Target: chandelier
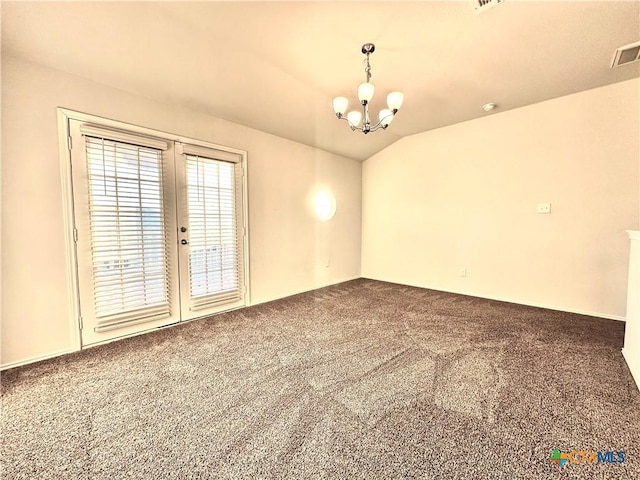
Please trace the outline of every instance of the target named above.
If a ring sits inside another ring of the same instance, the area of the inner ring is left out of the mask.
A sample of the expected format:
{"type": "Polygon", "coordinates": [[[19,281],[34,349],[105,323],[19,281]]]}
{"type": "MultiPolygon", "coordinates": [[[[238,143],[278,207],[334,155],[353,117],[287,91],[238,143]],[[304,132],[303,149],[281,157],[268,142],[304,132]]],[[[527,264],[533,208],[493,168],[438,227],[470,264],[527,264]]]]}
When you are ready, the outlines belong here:
{"type": "Polygon", "coordinates": [[[387,108],[383,109],[379,112],[378,121],[376,124],[372,125],[369,113],[369,104],[374,94],[374,85],[369,82],[371,77],[371,67],[369,61],[369,57],[375,50],[375,45],[371,43],[367,43],[362,46],[361,52],[366,55],[366,65],[365,69],[366,75],[366,82],[359,85],[358,90],[358,98],[362,107],[362,112],[355,110],[351,111],[345,116],[349,101],[346,97],[336,97],[333,101],[333,105],[334,111],[338,119],[346,120],[352,130],[357,130],[365,134],[375,131],[381,128],[386,129],[392,121],[402,104],[404,95],[400,92],[392,92],[387,95],[387,108]]]}

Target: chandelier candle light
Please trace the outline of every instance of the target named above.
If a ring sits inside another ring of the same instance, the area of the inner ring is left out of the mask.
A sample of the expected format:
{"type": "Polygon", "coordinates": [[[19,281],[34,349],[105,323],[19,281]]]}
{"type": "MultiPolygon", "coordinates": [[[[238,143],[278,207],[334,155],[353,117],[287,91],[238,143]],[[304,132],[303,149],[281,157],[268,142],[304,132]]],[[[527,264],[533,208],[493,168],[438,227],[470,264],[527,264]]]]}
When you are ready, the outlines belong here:
{"type": "Polygon", "coordinates": [[[334,97],[333,104],[334,111],[338,119],[343,119],[347,121],[351,129],[360,131],[365,134],[378,130],[379,128],[386,129],[392,121],[402,104],[404,95],[400,92],[392,92],[387,95],[387,104],[388,108],[383,109],[379,112],[378,123],[372,126],[368,107],[374,93],[374,85],[369,82],[371,77],[371,69],[369,61],[369,57],[375,50],[375,45],[371,43],[367,43],[362,46],[362,53],[366,55],[366,82],[359,85],[358,90],[358,98],[363,108],[363,112],[357,111],[351,111],[345,116],[348,105],[348,99],[345,97],[334,97]],[[362,127],[359,125],[363,121],[362,127]]]}

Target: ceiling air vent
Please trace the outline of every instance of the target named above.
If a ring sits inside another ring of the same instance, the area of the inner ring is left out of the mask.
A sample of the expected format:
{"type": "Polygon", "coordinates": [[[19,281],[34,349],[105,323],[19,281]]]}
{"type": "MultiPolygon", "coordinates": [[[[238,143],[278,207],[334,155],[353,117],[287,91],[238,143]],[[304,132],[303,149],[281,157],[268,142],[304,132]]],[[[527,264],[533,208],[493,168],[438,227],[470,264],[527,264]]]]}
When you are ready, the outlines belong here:
{"type": "Polygon", "coordinates": [[[616,50],[613,62],[611,68],[622,66],[640,60],[640,41],[635,43],[631,44],[620,47],[616,50]]]}
{"type": "Polygon", "coordinates": [[[480,13],[493,7],[503,2],[505,0],[470,0],[473,6],[476,13],[480,13]]]}

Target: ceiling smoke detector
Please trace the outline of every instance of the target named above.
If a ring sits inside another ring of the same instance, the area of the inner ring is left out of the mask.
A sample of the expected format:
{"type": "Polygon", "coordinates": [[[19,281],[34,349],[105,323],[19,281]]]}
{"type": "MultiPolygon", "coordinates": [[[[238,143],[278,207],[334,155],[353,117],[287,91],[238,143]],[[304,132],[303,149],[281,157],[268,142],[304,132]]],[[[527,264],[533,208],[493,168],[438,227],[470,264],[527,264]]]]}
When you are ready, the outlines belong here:
{"type": "Polygon", "coordinates": [[[505,0],[470,0],[473,7],[476,13],[480,13],[492,8],[500,4],[505,0]]]}
{"type": "Polygon", "coordinates": [[[615,53],[611,68],[614,68],[632,63],[640,60],[640,42],[636,42],[631,44],[620,47],[615,51],[615,53]]]}

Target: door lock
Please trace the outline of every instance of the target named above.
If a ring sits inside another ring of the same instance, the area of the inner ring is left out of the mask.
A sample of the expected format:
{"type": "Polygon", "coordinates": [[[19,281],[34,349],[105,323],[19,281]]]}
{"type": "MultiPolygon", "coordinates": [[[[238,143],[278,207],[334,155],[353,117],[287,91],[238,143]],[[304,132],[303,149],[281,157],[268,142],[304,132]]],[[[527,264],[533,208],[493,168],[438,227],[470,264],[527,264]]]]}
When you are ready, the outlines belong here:
{"type": "Polygon", "coordinates": [[[183,226],[180,228],[180,230],[183,234],[184,233],[187,231],[187,228],[183,226]]]}
{"type": "Polygon", "coordinates": [[[180,243],[183,245],[187,245],[188,243],[189,242],[185,239],[182,239],[180,243]]]}

